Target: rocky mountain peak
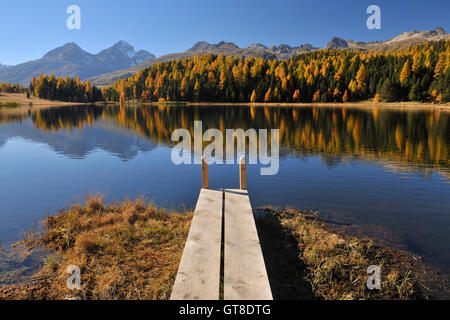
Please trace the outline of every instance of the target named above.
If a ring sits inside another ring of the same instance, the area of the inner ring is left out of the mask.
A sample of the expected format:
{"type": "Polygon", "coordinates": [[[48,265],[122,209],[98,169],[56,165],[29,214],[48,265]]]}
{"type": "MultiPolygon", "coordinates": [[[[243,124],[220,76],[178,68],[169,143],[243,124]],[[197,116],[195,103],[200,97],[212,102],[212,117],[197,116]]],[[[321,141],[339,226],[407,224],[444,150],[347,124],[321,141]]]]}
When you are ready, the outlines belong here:
{"type": "Polygon", "coordinates": [[[247,48],[249,50],[266,50],[268,49],[267,46],[263,45],[264,44],[257,43],[255,44],[254,43],[250,44],[247,48]]]}
{"type": "Polygon", "coordinates": [[[219,50],[221,48],[234,49],[240,49],[235,43],[231,42],[228,42],[223,41],[219,42],[216,46],[219,50]]]}
{"type": "Polygon", "coordinates": [[[70,42],[72,43],[67,43],[64,45],[48,52],[48,53],[44,55],[44,59],[48,58],[59,57],[65,57],[76,54],[82,54],[87,53],[82,50],[76,43],[70,42]]]}
{"type": "Polygon", "coordinates": [[[211,45],[208,42],[204,41],[200,41],[196,43],[187,51],[189,51],[194,52],[200,50],[201,50],[211,45]]]}
{"type": "Polygon", "coordinates": [[[125,41],[121,40],[115,44],[111,47],[101,51],[97,56],[99,59],[104,60],[114,61],[115,64],[126,65],[133,66],[142,62],[148,59],[156,57],[154,55],[144,50],[136,52],[134,47],[125,41]]]}
{"type": "Polygon", "coordinates": [[[188,52],[201,53],[205,53],[210,52],[215,53],[223,50],[224,51],[236,51],[241,49],[238,46],[232,42],[228,42],[222,41],[216,44],[211,44],[205,41],[202,41],[195,43],[193,47],[186,51],[188,52]]]}
{"type": "Polygon", "coordinates": [[[112,48],[122,51],[124,53],[132,53],[134,57],[135,51],[134,47],[127,42],[122,40],[120,41],[114,45],[113,46],[112,48]]]}
{"type": "Polygon", "coordinates": [[[326,47],[328,49],[344,49],[349,47],[349,46],[348,42],[344,39],[343,38],[335,37],[330,41],[326,47]]]}
{"type": "Polygon", "coordinates": [[[446,35],[447,35],[447,33],[443,28],[439,26],[440,27],[438,27],[433,31],[435,31],[437,35],[443,35],[441,36],[446,35]]]}

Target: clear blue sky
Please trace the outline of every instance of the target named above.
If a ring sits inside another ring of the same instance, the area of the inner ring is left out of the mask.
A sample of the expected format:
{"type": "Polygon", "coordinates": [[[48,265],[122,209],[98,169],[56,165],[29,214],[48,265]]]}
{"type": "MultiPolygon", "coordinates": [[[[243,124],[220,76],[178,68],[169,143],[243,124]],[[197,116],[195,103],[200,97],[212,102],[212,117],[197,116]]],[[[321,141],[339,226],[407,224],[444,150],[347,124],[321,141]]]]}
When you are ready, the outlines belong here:
{"type": "Polygon", "coordinates": [[[448,32],[450,28],[450,1],[446,0],[352,0],[278,0],[274,1],[260,0],[229,0],[225,1],[205,0],[129,0],[125,1],[111,0],[61,0],[17,1],[2,1],[0,5],[0,63],[13,65],[41,57],[50,50],[69,42],[76,42],[86,51],[96,53],[120,40],[126,40],[137,49],[145,49],[158,56],[168,53],[185,51],[198,41],[204,40],[214,44],[220,41],[232,41],[241,47],[258,42],[268,45],[285,43],[294,46],[310,42],[313,46],[324,46],[334,36],[362,41],[385,40],[405,31],[436,29],[440,25],[448,32]],[[382,10],[382,29],[373,31],[366,28],[366,8],[373,3],[379,5],[382,10]],[[67,16],[66,9],[71,3],[80,6],[82,11],[82,30],[67,30],[66,25],[67,16]]]}

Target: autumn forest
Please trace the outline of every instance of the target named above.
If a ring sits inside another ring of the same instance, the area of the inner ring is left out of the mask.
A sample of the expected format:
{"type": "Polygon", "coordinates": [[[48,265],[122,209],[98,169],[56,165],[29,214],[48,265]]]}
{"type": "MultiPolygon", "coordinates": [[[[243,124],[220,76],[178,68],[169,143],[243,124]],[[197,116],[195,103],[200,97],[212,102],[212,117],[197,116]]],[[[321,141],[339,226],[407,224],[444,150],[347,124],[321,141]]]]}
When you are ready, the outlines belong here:
{"type": "Polygon", "coordinates": [[[260,102],[344,102],[365,100],[372,98],[385,101],[423,101],[450,102],[450,40],[413,47],[405,51],[380,53],[363,53],[355,51],[322,50],[297,56],[285,61],[270,60],[266,61],[260,58],[227,57],[208,54],[154,65],[126,79],[116,81],[113,86],[102,88],[103,98],[108,101],[117,101],[138,100],[144,102],[167,100],[172,101],[260,102]]]}
{"type": "MultiPolygon", "coordinates": [[[[40,98],[63,101],[84,102],[106,101],[119,102],[133,101],[142,102],[184,101],[189,102],[279,102],[289,103],[304,102],[353,102],[372,99],[376,101],[396,102],[403,101],[432,102],[437,103],[450,102],[450,41],[440,41],[412,47],[403,51],[371,52],[367,53],[347,50],[322,50],[300,55],[288,60],[264,60],[260,58],[206,54],[193,57],[155,64],[126,79],[117,80],[114,84],[100,89],[92,85],[90,81],[41,75],[32,79],[29,89],[30,93],[40,98]]],[[[2,84],[0,88],[1,92],[24,92],[24,88],[16,85],[2,84]]]]}

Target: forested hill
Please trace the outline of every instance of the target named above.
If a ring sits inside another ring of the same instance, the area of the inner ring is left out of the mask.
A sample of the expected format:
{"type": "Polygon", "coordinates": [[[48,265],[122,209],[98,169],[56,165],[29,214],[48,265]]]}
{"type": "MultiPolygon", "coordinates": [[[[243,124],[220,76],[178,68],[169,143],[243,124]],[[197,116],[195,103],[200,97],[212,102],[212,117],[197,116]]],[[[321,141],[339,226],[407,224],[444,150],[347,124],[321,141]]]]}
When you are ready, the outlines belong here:
{"type": "Polygon", "coordinates": [[[261,58],[207,54],[155,64],[126,79],[116,81],[113,85],[102,88],[101,92],[88,81],[83,82],[79,79],[57,78],[53,75],[34,77],[30,85],[30,92],[41,98],[67,101],[90,102],[101,100],[123,102],[132,100],[144,102],[159,101],[216,102],[345,102],[373,99],[377,101],[397,101],[450,102],[450,40],[433,42],[399,51],[377,52],[364,53],[359,51],[326,49],[298,55],[286,60],[265,60],[261,58]]]}
{"type": "Polygon", "coordinates": [[[389,101],[423,101],[450,102],[450,41],[446,41],[432,42],[400,51],[376,52],[363,53],[358,51],[321,50],[298,55],[290,59],[281,61],[258,58],[207,54],[193,57],[155,64],[126,79],[116,81],[113,85],[102,89],[103,98],[108,101],[121,101],[136,100],[144,102],[168,100],[174,101],[235,102],[343,102],[371,99],[389,101]]]}

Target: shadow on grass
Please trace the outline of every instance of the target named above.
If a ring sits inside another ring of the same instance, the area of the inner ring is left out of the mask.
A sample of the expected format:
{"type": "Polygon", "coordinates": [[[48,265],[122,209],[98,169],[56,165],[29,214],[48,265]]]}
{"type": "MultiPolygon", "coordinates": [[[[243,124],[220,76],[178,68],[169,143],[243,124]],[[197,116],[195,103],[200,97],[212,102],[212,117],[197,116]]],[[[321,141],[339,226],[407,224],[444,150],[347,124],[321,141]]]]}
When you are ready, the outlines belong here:
{"type": "Polygon", "coordinates": [[[299,258],[299,252],[294,240],[285,232],[277,219],[271,215],[258,214],[257,210],[255,210],[256,216],[256,224],[271,287],[274,300],[313,300],[315,298],[310,285],[305,278],[305,266],[299,258]]]}

